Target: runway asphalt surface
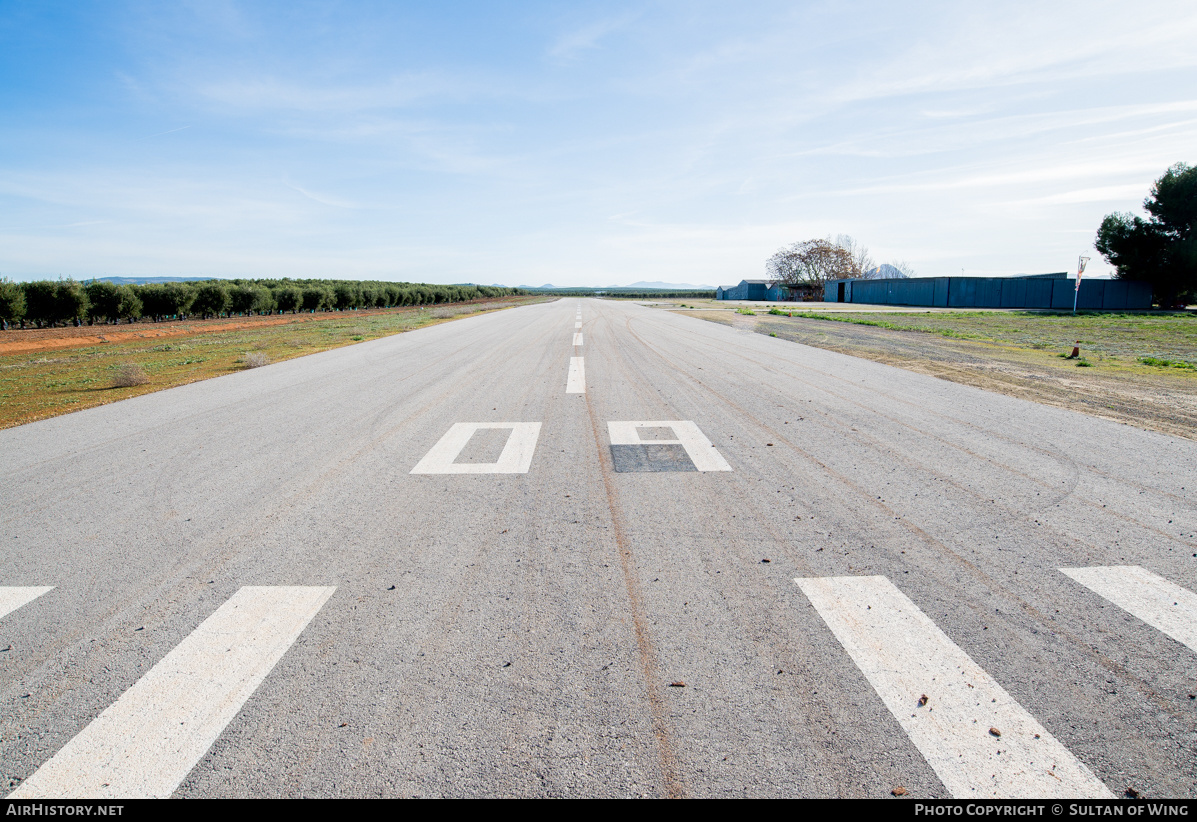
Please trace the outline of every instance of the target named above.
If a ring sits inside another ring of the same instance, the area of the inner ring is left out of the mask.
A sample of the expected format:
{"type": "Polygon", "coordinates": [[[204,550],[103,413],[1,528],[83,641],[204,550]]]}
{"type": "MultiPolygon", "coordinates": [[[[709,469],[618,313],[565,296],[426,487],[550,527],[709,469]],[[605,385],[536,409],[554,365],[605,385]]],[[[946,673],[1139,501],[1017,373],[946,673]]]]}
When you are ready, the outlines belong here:
{"type": "Polygon", "coordinates": [[[902,787],[910,797],[1197,795],[1197,447],[1191,442],[633,304],[565,299],[479,316],[189,385],[0,432],[0,779],[12,796],[874,796],[902,787]]]}

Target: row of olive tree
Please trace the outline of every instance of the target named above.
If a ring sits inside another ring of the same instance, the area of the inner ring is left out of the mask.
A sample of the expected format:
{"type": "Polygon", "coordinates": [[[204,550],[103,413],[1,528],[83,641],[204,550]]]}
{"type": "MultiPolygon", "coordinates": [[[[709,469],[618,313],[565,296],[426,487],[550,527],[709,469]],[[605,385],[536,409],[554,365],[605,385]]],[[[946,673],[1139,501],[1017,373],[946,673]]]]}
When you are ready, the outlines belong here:
{"type": "Polygon", "coordinates": [[[156,322],[169,319],[208,318],[224,316],[349,310],[440,304],[519,294],[519,289],[469,285],[446,285],[334,280],[214,280],[137,285],[119,285],[106,281],[92,281],[86,284],[68,280],[15,283],[0,279],[0,327],[6,329],[13,323],[25,329],[27,322],[39,327],[58,325],[131,322],[144,317],[156,322]]]}

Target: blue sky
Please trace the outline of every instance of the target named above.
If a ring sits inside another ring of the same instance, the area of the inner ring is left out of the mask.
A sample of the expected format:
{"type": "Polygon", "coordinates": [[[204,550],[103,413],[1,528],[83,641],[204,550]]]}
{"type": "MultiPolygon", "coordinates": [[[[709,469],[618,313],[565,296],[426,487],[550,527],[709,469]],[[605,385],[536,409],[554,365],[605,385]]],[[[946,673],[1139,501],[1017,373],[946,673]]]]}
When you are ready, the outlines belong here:
{"type": "Polygon", "coordinates": [[[1152,183],[1173,162],[1197,163],[1197,19],[1190,2],[981,4],[617,2],[425,3],[383,2],[45,2],[0,0],[0,275],[19,280],[63,276],[287,276],[516,284],[603,285],[650,281],[726,284],[764,275],[764,260],[781,245],[830,234],[850,233],[880,262],[906,260],[920,275],[1033,273],[1066,270],[1087,253],[1093,274],[1109,270],[1091,245],[1105,213],[1138,210],[1152,183]]]}

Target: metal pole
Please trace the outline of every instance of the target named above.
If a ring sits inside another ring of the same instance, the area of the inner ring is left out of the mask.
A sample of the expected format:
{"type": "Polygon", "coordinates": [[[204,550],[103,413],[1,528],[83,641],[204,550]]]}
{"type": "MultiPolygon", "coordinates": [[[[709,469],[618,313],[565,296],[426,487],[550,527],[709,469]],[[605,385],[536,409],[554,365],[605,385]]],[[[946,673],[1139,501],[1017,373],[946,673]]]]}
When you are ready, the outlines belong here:
{"type": "Polygon", "coordinates": [[[1075,285],[1074,296],[1074,304],[1072,313],[1074,317],[1077,309],[1077,303],[1079,295],[1079,289],[1083,272],[1089,259],[1088,257],[1082,256],[1078,256],[1078,271],[1075,285]]]}

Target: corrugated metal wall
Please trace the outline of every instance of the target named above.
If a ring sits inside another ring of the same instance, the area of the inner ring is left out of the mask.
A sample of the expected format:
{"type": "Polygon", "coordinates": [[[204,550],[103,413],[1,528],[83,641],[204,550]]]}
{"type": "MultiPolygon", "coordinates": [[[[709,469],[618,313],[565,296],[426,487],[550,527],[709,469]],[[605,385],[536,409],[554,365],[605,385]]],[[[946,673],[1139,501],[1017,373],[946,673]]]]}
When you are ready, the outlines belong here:
{"type": "MultiPolygon", "coordinates": [[[[929,306],[960,308],[1005,308],[1072,309],[1075,279],[1024,277],[998,278],[954,277],[880,280],[850,280],[829,282],[825,290],[825,301],[888,305],[929,306]]],[[[1100,310],[1138,310],[1151,308],[1152,292],[1149,284],[1135,281],[1090,279],[1082,280],[1077,302],[1077,309],[1100,310]]]]}

